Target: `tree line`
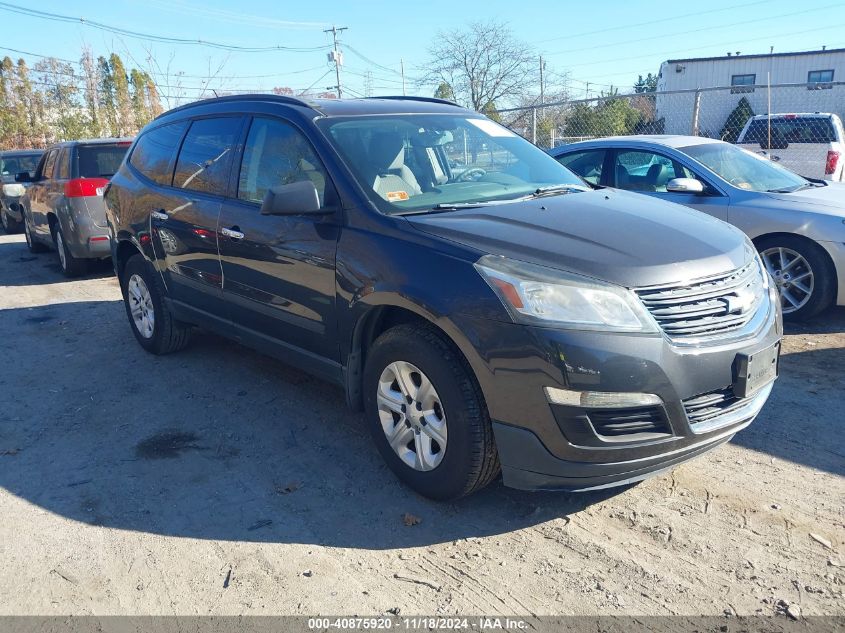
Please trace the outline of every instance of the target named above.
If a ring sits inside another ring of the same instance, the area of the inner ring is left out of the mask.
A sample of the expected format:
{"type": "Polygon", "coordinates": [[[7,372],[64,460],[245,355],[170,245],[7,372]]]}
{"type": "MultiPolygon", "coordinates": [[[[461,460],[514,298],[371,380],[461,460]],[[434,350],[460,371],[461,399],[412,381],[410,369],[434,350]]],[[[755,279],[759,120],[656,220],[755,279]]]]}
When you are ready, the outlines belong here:
{"type": "Polygon", "coordinates": [[[156,84],[148,73],[136,68],[128,69],[116,53],[95,58],[89,48],[82,51],[77,70],[70,62],[51,57],[43,58],[30,68],[24,59],[13,60],[7,55],[0,64],[0,149],[23,148],[41,148],[55,142],[90,137],[130,136],[163,111],[156,84]]]}

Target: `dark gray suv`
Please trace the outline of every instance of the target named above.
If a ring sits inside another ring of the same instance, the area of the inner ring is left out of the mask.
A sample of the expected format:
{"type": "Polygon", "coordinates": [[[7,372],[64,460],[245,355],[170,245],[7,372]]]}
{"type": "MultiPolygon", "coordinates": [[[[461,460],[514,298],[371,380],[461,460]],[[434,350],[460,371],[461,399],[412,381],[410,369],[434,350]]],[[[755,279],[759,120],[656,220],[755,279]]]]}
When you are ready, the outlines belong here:
{"type": "Polygon", "coordinates": [[[584,490],[637,481],[721,444],[750,423],[765,404],[777,373],[782,316],[772,283],[748,238],[728,224],[680,206],[616,190],[594,190],[538,148],[481,115],[438,100],[417,98],[304,101],[280,96],[252,95],[202,101],[164,113],[142,131],[105,193],[113,257],[133,335],[144,349],[160,355],[184,347],[194,325],[212,329],[341,385],[352,408],[366,410],[365,421],[383,458],[401,479],[422,494],[439,499],[457,498],[487,485],[501,470],[505,484],[521,488],[584,490]]]}

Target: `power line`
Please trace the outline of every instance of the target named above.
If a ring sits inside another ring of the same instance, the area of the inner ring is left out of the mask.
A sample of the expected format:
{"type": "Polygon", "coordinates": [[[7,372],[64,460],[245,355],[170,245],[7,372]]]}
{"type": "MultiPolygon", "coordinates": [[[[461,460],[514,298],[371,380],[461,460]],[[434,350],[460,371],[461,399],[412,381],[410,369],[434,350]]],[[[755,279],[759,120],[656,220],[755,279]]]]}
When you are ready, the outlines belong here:
{"type": "Polygon", "coordinates": [[[541,43],[566,39],[567,40],[592,35],[601,34],[617,30],[629,30],[644,26],[652,25],[689,17],[693,17],[697,18],[703,15],[740,9],[763,4],[767,4],[770,0],[757,0],[757,1],[740,5],[736,5],[703,11],[674,16],[632,24],[628,24],[582,33],[570,34],[542,40],[537,40],[536,43],[541,43]]]}
{"type": "MultiPolygon", "coordinates": [[[[772,15],[756,18],[756,21],[766,21],[785,18],[819,11],[840,8],[840,3],[831,5],[776,15],[772,15]]],[[[607,48],[607,43],[593,46],[547,52],[546,55],[559,55],[576,52],[580,52],[607,48]]],[[[665,33],[657,35],[619,42],[614,42],[614,46],[620,46],[630,44],[667,38],[665,33]]],[[[724,25],[718,25],[720,26],[706,27],[685,31],[673,32],[671,36],[685,35],[704,32],[715,30],[724,30],[724,25]]]]}
{"type": "Polygon", "coordinates": [[[335,88],[337,92],[337,97],[342,99],[342,89],[340,73],[340,68],[342,64],[342,54],[338,48],[338,33],[347,30],[348,27],[337,27],[333,25],[330,29],[324,30],[324,33],[332,33],[333,43],[333,50],[329,55],[331,60],[335,62],[336,84],[335,88]]]}
{"type": "Polygon", "coordinates": [[[198,45],[236,52],[265,52],[276,51],[299,52],[312,52],[327,49],[326,45],[315,47],[292,47],[279,45],[266,47],[247,47],[208,41],[199,39],[195,40],[150,34],[125,29],[86,19],[31,9],[0,1],[0,9],[14,13],[47,20],[79,24],[100,30],[136,39],[164,43],[184,45],[198,45]]]}
{"type": "MultiPolygon", "coordinates": [[[[679,49],[661,53],[651,53],[634,57],[629,56],[617,58],[568,65],[571,68],[587,66],[611,63],[615,62],[648,58],[661,57],[671,54],[685,53],[691,51],[710,49],[715,47],[728,46],[735,44],[735,40],[718,43],[712,43],[699,47],[679,49]]],[[[760,41],[770,41],[776,38],[787,37],[825,30],[832,29],[841,29],[845,24],[836,24],[799,31],[792,31],[788,33],[773,35],[769,35],[756,38],[744,39],[744,43],[760,41]]]]}

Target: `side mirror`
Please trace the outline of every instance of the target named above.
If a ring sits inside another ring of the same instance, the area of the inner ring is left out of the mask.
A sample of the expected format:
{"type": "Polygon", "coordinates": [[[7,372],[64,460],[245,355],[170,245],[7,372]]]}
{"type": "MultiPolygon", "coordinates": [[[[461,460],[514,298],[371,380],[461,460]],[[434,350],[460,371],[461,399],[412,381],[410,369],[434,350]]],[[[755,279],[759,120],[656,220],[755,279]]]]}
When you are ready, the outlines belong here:
{"type": "Polygon", "coordinates": [[[321,208],[318,193],[312,181],[306,180],[269,188],[264,198],[260,211],[264,215],[282,215],[323,214],[331,212],[321,208]]]}
{"type": "Polygon", "coordinates": [[[667,192],[678,193],[700,194],[704,192],[704,184],[698,180],[690,178],[675,178],[668,181],[666,188],[667,192]]]}
{"type": "Polygon", "coordinates": [[[33,181],[32,177],[30,172],[20,172],[15,175],[15,181],[19,183],[28,183],[33,181]]]}

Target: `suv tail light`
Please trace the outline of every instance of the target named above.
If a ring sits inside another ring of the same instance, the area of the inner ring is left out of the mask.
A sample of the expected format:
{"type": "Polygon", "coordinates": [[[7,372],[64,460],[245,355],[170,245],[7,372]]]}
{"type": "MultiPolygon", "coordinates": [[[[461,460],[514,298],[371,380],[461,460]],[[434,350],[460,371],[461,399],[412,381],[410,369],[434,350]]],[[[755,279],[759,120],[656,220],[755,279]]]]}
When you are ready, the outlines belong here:
{"type": "Polygon", "coordinates": [[[65,197],[69,198],[88,197],[94,197],[102,194],[102,191],[108,183],[108,179],[102,178],[77,178],[69,181],[65,184],[64,193],[65,197]]]}
{"type": "Polygon", "coordinates": [[[825,169],[825,175],[831,175],[835,173],[841,154],[838,151],[828,150],[825,169]]]}

